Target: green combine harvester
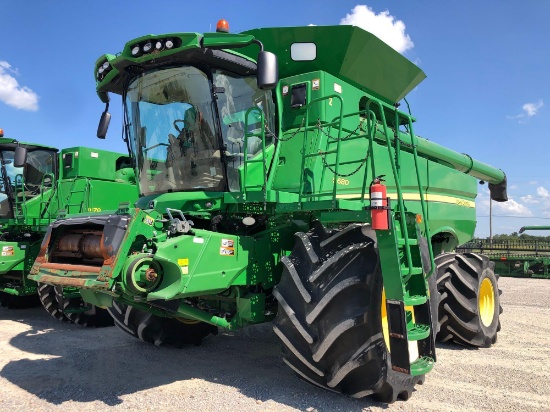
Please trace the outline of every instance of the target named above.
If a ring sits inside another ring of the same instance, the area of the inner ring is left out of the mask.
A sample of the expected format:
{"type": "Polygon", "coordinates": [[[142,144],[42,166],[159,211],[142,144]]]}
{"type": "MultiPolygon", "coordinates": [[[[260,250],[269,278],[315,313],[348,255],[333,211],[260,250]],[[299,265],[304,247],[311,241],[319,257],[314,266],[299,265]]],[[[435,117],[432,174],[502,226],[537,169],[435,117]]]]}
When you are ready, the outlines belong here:
{"type": "MultiPolygon", "coordinates": [[[[457,250],[464,253],[479,253],[487,255],[495,265],[495,270],[501,275],[507,277],[526,277],[550,279],[550,240],[533,238],[525,239],[521,238],[516,240],[502,239],[474,239],[458,247],[457,250]]],[[[519,233],[521,234],[528,230],[550,230],[550,226],[527,226],[520,228],[519,233]]]]}
{"type": "Polygon", "coordinates": [[[483,255],[450,253],[472,237],[476,225],[475,204],[477,179],[488,182],[493,200],[507,201],[504,172],[413,134],[414,117],[398,109],[399,102],[426,77],[420,69],[369,32],[350,26],[267,28],[236,34],[225,32],[222,24],[219,32],[148,35],[129,41],[120,54],[103,54],[94,65],[98,96],[107,105],[98,128],[98,138],[107,134],[109,94],[121,95],[124,108],[124,139],[134,162],[140,197],[133,208],[120,208],[115,214],[59,220],[49,228],[29,278],[52,285],[69,285],[79,288],[85,302],[108,307],[118,326],[129,334],[155,345],[197,343],[220,328],[230,330],[271,320],[283,347],[283,361],[301,378],[317,386],[356,397],[371,395],[385,403],[408,397],[435,364],[435,336],[473,346],[489,346],[496,341],[500,310],[498,285],[489,259],[483,255]],[[85,232],[87,242],[101,250],[101,260],[84,250],[70,259],[65,257],[64,240],[85,232]]]}
{"type": "MultiPolygon", "coordinates": [[[[26,278],[37,255],[44,236],[50,223],[59,215],[98,212],[118,208],[120,202],[136,201],[137,193],[133,169],[128,156],[111,152],[81,147],[65,149],[58,153],[59,149],[0,137],[0,249],[2,254],[0,258],[0,298],[2,305],[11,308],[24,308],[42,303],[50,314],[60,320],[69,320],[78,324],[90,326],[101,326],[114,323],[106,311],[84,303],[77,288],[39,284],[26,278]]],[[[74,252],[67,252],[67,258],[74,252]]]]}

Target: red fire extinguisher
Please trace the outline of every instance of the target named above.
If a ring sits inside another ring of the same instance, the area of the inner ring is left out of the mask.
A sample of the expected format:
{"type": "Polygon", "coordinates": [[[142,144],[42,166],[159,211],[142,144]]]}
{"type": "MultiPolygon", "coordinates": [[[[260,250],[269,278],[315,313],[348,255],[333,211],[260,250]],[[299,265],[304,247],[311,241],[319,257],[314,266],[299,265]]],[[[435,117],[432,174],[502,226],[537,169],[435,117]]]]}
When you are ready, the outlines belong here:
{"type": "Polygon", "coordinates": [[[389,230],[388,218],[386,186],[382,183],[384,175],[382,175],[375,178],[370,185],[370,198],[371,214],[372,228],[376,230],[389,230]]]}

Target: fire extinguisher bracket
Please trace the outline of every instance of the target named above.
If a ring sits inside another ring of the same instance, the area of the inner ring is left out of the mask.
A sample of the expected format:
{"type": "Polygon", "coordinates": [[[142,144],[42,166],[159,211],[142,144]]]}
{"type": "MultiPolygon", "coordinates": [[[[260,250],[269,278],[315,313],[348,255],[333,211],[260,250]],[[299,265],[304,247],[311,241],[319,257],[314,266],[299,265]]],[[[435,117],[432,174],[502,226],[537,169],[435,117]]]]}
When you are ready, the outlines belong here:
{"type": "MultiPolygon", "coordinates": [[[[364,207],[364,210],[376,211],[380,211],[377,213],[381,213],[382,209],[386,211],[385,215],[387,218],[387,228],[383,228],[375,227],[375,225],[373,225],[373,229],[377,230],[391,230],[392,228],[392,220],[390,216],[390,212],[392,209],[391,204],[391,200],[388,196],[386,199],[385,197],[386,203],[385,201],[386,205],[380,206],[372,206],[372,205],[364,207]]],[[[372,214],[371,217],[372,219],[372,214]]]]}

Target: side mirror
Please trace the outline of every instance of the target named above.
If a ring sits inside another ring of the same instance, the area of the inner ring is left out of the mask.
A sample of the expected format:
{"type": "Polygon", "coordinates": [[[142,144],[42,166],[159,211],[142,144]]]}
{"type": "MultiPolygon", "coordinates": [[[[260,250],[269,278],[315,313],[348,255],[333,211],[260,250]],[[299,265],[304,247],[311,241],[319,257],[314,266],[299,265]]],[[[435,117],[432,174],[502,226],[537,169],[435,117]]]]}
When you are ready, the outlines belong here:
{"type": "Polygon", "coordinates": [[[257,64],[257,84],[259,89],[266,90],[270,90],[274,89],[277,85],[278,81],[278,69],[277,56],[273,53],[264,51],[260,51],[258,55],[257,64]]]}
{"type": "Polygon", "coordinates": [[[27,157],[27,149],[24,147],[18,146],[15,148],[14,159],[14,166],[19,168],[20,167],[24,167],[26,163],[27,157]]]}
{"type": "Polygon", "coordinates": [[[111,118],[111,114],[109,112],[105,111],[104,111],[101,116],[97,131],[97,137],[101,139],[105,139],[108,129],[111,118]]]}

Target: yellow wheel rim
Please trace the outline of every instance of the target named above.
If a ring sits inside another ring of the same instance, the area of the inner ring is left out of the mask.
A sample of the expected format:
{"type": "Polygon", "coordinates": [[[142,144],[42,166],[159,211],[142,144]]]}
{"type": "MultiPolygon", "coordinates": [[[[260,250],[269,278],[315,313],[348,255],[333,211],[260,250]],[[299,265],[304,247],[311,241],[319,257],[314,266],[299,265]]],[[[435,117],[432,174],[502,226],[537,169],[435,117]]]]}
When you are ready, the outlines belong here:
{"type": "Polygon", "coordinates": [[[390,345],[389,336],[389,329],[387,315],[385,290],[382,291],[381,307],[381,311],[382,329],[385,342],[389,352],[390,345]]]}
{"type": "Polygon", "coordinates": [[[200,323],[202,322],[198,320],[188,319],[180,317],[175,317],[176,320],[184,324],[188,324],[191,325],[200,323]]]}
{"type": "Polygon", "coordinates": [[[485,278],[482,282],[480,288],[478,301],[480,317],[483,325],[487,327],[490,326],[493,321],[494,317],[495,301],[493,284],[489,278],[485,278]]]}

